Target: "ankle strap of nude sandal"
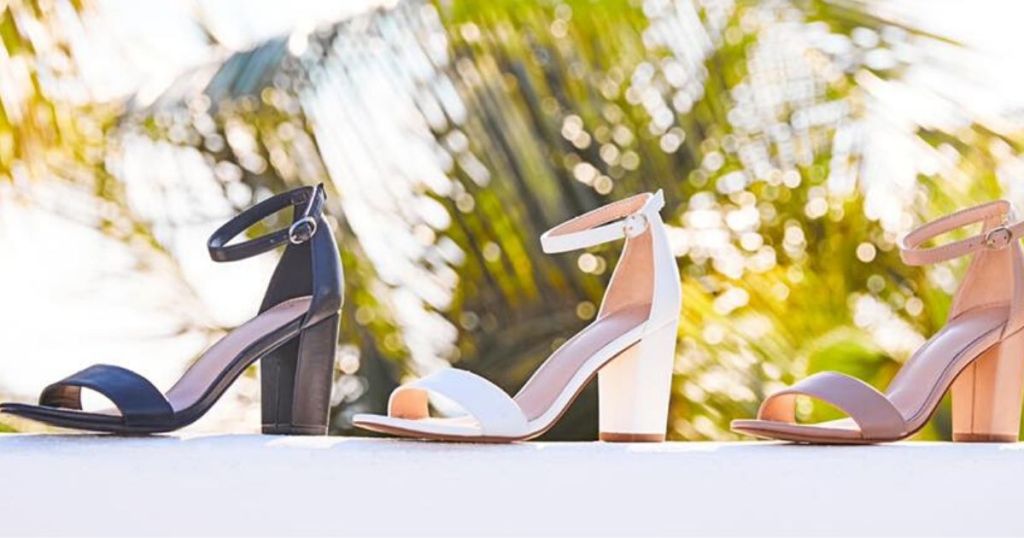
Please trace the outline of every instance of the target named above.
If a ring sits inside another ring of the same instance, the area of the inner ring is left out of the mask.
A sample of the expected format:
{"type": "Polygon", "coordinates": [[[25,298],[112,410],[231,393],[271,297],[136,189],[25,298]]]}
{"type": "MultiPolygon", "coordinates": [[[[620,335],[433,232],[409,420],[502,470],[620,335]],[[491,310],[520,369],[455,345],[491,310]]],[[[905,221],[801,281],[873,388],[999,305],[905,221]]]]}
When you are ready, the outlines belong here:
{"type": "Polygon", "coordinates": [[[314,187],[303,187],[284,193],[273,196],[244,211],[213,232],[208,241],[209,256],[217,262],[234,261],[257,255],[270,250],[284,243],[301,244],[311,239],[317,230],[326,197],[322,183],[314,187]],[[288,207],[293,207],[293,222],[288,228],[275,231],[259,237],[231,245],[227,245],[230,241],[261,220],[288,207]]]}
{"type": "Polygon", "coordinates": [[[655,194],[647,193],[637,195],[612,203],[569,220],[545,232],[541,237],[542,250],[547,253],[557,253],[581,249],[628,237],[635,237],[645,232],[664,205],[664,194],[659,189],[655,194]]]}
{"type": "Polygon", "coordinates": [[[964,256],[982,249],[998,250],[1005,248],[1024,235],[1024,221],[1007,224],[1013,216],[1013,208],[1008,201],[998,200],[956,212],[923,225],[905,235],[899,242],[902,260],[909,265],[923,265],[937,263],[964,256]],[[986,226],[982,233],[968,238],[932,248],[917,248],[923,243],[937,236],[974,223],[997,220],[1002,223],[993,227],[986,226]]]}

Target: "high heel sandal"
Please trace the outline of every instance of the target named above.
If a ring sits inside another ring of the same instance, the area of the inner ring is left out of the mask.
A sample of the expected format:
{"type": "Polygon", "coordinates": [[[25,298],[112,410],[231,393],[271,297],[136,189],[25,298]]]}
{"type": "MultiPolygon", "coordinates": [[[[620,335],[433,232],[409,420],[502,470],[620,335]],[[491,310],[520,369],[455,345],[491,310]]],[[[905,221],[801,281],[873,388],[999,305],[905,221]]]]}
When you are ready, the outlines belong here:
{"type": "Polygon", "coordinates": [[[599,436],[606,441],[662,441],[665,436],[681,298],[679,273],[658,211],[665,205],[661,191],[655,194],[642,194],[599,208],[556,227],[541,236],[543,251],[551,253],[581,249],[618,239],[626,238],[624,251],[613,274],[596,320],[559,348],[536,371],[514,398],[484,378],[464,370],[448,368],[396,389],[389,399],[388,415],[358,414],[353,423],[365,429],[406,437],[450,441],[507,442],[535,438],[551,428],[595,374],[599,379],[599,436]],[[446,418],[429,417],[429,393],[442,396],[461,407],[466,415],[446,418]]]}
{"type": "Polygon", "coordinates": [[[342,293],[342,274],[336,242],[321,213],[326,197],[322,186],[301,188],[263,200],[214,231],[207,246],[212,259],[219,262],[234,261],[263,253],[281,245],[287,245],[268,286],[259,314],[209,348],[165,395],[139,374],[117,366],[100,364],[89,367],[43,389],[38,404],[0,403],[0,411],[59,427],[126,434],[160,433],[180,429],[203,416],[237,377],[252,363],[262,358],[261,367],[263,433],[317,435],[326,434],[342,293]],[[289,207],[294,209],[291,227],[233,245],[227,243],[263,218],[289,207]],[[83,387],[98,392],[111,401],[117,409],[83,412],[80,398],[83,387]]]}
{"type": "Polygon", "coordinates": [[[759,437],[806,443],[851,444],[894,441],[911,436],[928,422],[948,388],[952,392],[953,441],[1016,442],[1019,436],[1024,369],[1024,263],[1019,240],[1024,232],[1024,221],[1008,224],[1013,209],[1007,201],[995,201],[948,215],[912,231],[900,241],[901,256],[907,265],[933,264],[973,253],[973,259],[955,296],[947,325],[917,350],[892,381],[885,394],[852,377],[833,372],[817,373],[765,399],[755,420],[733,420],[732,430],[759,437]],[[818,424],[796,424],[794,405],[797,395],[806,395],[830,403],[845,412],[850,417],[818,424]],[[933,248],[919,248],[926,240],[979,221],[984,224],[981,234],[933,248]]]}

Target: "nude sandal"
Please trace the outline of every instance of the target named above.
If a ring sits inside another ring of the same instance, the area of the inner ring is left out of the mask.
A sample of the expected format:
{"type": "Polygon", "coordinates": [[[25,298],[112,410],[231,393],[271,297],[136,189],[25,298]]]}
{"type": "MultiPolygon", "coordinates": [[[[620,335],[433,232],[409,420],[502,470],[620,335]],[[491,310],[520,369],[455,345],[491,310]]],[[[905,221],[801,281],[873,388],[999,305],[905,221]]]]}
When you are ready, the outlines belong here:
{"type": "Polygon", "coordinates": [[[91,366],[43,389],[38,404],[0,403],[0,411],[60,427],[127,434],[168,432],[186,426],[204,415],[234,380],[254,361],[261,359],[263,433],[326,434],[342,293],[341,269],[335,240],[321,213],[326,198],[322,186],[301,188],[268,199],[243,212],[214,232],[207,246],[215,262],[234,261],[263,253],[281,245],[287,245],[268,286],[259,315],[235,329],[207,350],[164,395],[142,376],[123,368],[104,364],[91,366]],[[261,220],[285,208],[293,208],[292,226],[251,240],[229,245],[230,240],[261,220]],[[83,387],[98,392],[111,401],[117,409],[83,412],[80,398],[83,387]]]}
{"type": "Polygon", "coordinates": [[[933,264],[973,253],[971,264],[955,296],[947,325],[917,350],[892,381],[885,394],[852,377],[832,372],[817,373],[765,399],[755,420],[734,420],[732,430],[764,438],[810,443],[855,444],[893,441],[909,437],[925,425],[948,388],[952,390],[953,441],[1016,442],[1019,434],[1024,373],[1024,268],[1019,240],[1024,232],[1024,221],[1008,224],[1013,209],[1007,201],[996,201],[951,214],[912,231],[899,242],[903,261],[911,265],[933,264]],[[797,394],[824,400],[844,411],[850,418],[815,424],[796,424],[794,406],[797,394]],[[926,240],[976,222],[984,223],[981,234],[933,248],[919,248],[926,240]]]}
{"type": "Polygon", "coordinates": [[[358,414],[353,423],[365,429],[406,437],[450,441],[506,442],[532,439],[550,429],[593,377],[599,377],[599,406],[600,438],[609,441],[662,441],[665,436],[681,298],[679,273],[658,211],[665,205],[661,191],[655,194],[641,194],[602,207],[553,228],[541,237],[542,248],[547,253],[567,252],[623,238],[627,241],[596,319],[547,359],[513,398],[486,379],[464,370],[448,368],[396,389],[389,399],[388,415],[358,414]],[[429,395],[438,395],[461,407],[466,414],[447,418],[430,417],[429,395]]]}

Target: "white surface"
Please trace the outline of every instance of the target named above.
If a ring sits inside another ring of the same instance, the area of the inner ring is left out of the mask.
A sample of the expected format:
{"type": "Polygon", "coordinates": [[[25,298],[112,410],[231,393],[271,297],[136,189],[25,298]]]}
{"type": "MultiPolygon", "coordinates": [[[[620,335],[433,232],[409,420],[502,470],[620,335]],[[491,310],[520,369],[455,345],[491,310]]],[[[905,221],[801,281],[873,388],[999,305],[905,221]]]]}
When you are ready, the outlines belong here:
{"type": "Polygon", "coordinates": [[[371,439],[247,436],[120,438],[98,436],[0,435],[0,532],[13,534],[174,535],[342,534],[347,535],[619,535],[734,534],[789,535],[814,534],[1021,535],[1024,531],[1019,491],[1024,482],[1024,445],[987,445],[914,443],[871,447],[812,447],[741,443],[670,443],[655,445],[580,443],[532,443],[513,445],[459,445],[371,439]]]}

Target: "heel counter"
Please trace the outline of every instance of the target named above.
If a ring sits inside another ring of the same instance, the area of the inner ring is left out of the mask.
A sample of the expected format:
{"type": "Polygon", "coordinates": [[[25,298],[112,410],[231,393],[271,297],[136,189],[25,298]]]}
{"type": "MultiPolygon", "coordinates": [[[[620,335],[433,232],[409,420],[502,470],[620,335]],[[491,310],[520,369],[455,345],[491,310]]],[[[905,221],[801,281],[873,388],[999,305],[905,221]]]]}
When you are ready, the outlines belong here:
{"type": "Polygon", "coordinates": [[[310,326],[339,313],[343,305],[344,293],[344,274],[337,242],[331,228],[325,220],[321,219],[321,231],[309,242],[311,250],[310,254],[310,286],[313,299],[305,326],[310,326]]]}
{"type": "Polygon", "coordinates": [[[660,216],[651,222],[653,271],[654,283],[652,294],[651,320],[656,323],[666,320],[677,318],[681,315],[682,303],[682,289],[680,273],[676,259],[672,252],[668,237],[666,226],[660,216]]]}
{"type": "MultiPolygon", "coordinates": [[[[968,267],[954,296],[948,319],[954,319],[959,315],[975,308],[1000,304],[1009,304],[1009,320],[1004,330],[1004,335],[1015,333],[1024,326],[1024,266],[1024,255],[1018,242],[1014,241],[1001,248],[988,248],[978,251],[971,259],[968,267]]],[[[983,233],[1003,225],[1001,219],[991,218],[984,221],[983,233]]]]}

